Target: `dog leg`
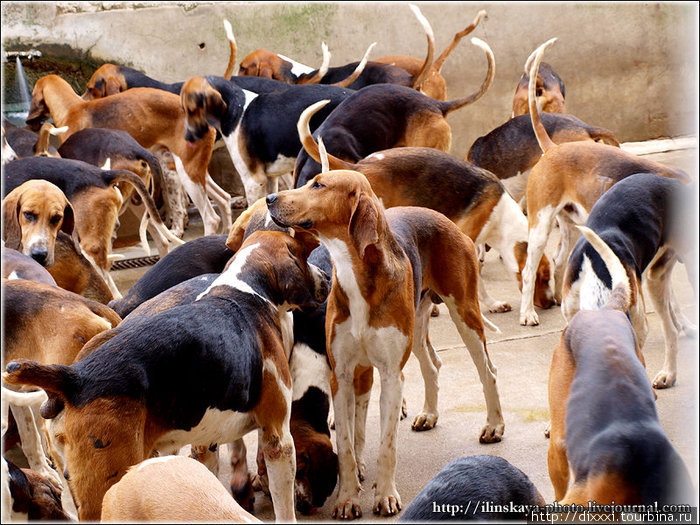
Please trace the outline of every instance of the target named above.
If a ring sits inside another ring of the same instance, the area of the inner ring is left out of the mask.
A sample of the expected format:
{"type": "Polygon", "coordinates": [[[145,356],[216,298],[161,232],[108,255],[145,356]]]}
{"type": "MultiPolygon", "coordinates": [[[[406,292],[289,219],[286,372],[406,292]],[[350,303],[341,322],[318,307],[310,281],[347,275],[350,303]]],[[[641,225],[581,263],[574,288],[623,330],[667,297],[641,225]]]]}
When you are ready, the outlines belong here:
{"type": "Polygon", "coordinates": [[[544,253],[547,241],[552,228],[555,215],[554,211],[550,206],[538,212],[537,225],[529,230],[528,238],[527,259],[522,272],[522,292],[520,312],[520,324],[525,325],[534,326],[539,324],[539,319],[534,307],[534,295],[537,269],[544,253]]]}
{"type": "MultiPolygon", "coordinates": [[[[435,353],[427,338],[429,314],[432,304],[430,298],[427,294],[420,301],[416,315],[413,344],[412,350],[419,362],[424,384],[424,408],[413,420],[411,428],[416,431],[428,430],[434,428],[438,419],[438,393],[439,389],[438,378],[439,368],[430,352],[435,353]]],[[[435,358],[439,360],[435,354],[435,358]]]]}
{"type": "Polygon", "coordinates": [[[209,446],[205,445],[192,445],[190,457],[198,461],[207,467],[208,470],[218,477],[219,471],[219,467],[218,446],[214,444],[209,446]]]}
{"type": "Polygon", "coordinates": [[[223,224],[224,232],[230,232],[232,225],[231,200],[231,195],[217,185],[213,178],[207,173],[206,183],[207,193],[216,204],[223,218],[223,224]]]}
{"type": "Polygon", "coordinates": [[[202,218],[204,229],[204,235],[210,235],[216,233],[221,222],[207,196],[206,189],[193,181],[186,172],[182,161],[178,156],[173,154],[177,173],[180,179],[181,184],[196,206],[202,218]]]}
{"type": "Polygon", "coordinates": [[[675,263],[675,258],[665,262],[661,259],[661,264],[649,269],[647,282],[647,286],[650,293],[650,299],[661,320],[665,339],[665,355],[662,370],[657,373],[652,383],[653,387],[659,389],[672,387],[676,381],[677,371],[677,347],[678,331],[674,323],[671,302],[671,270],[675,263]]]}
{"type": "Polygon", "coordinates": [[[554,258],[554,299],[557,305],[562,303],[562,288],[565,269],[572,247],[572,242],[576,237],[578,231],[574,229],[574,223],[567,217],[563,215],[558,215],[557,220],[559,225],[560,235],[560,240],[557,253],[554,258]]]}
{"type": "Polygon", "coordinates": [[[479,301],[492,313],[499,313],[511,311],[512,309],[511,305],[507,302],[495,300],[487,291],[484,284],[484,280],[481,276],[481,269],[484,264],[480,262],[480,271],[478,280],[479,282],[479,301]]]}
{"type": "Polygon", "coordinates": [[[339,333],[349,331],[349,326],[340,325],[332,327],[333,333],[327,335],[328,340],[332,342],[329,349],[335,361],[334,371],[337,382],[337,390],[333,397],[333,402],[336,432],[336,446],[338,457],[339,471],[337,500],[332,513],[333,518],[342,519],[354,519],[362,516],[359,497],[359,492],[361,488],[357,475],[358,469],[354,453],[355,407],[353,380],[357,357],[353,355],[355,351],[347,352],[357,347],[358,342],[347,333],[339,333]]]}
{"type": "Polygon", "coordinates": [[[58,487],[61,487],[61,480],[56,471],[51,468],[49,464],[41,442],[41,434],[30,407],[21,407],[14,405],[9,405],[15,419],[22,444],[22,449],[25,455],[30,468],[48,479],[58,487]]]}
{"type": "Polygon", "coordinates": [[[251,481],[247,465],[247,451],[243,439],[239,439],[229,444],[231,451],[230,461],[232,472],[232,476],[230,484],[231,491],[234,498],[246,511],[253,512],[255,498],[251,481]]]}
{"type": "Polygon", "coordinates": [[[504,430],[504,424],[496,380],[496,369],[490,360],[483,337],[483,327],[481,330],[482,338],[473,327],[482,325],[481,317],[477,319],[470,319],[470,313],[461,307],[450,297],[443,297],[455,325],[477,369],[483,389],[487,408],[487,423],[482,430],[479,439],[481,443],[492,443],[501,441],[504,430]]]}
{"type": "Polygon", "coordinates": [[[673,315],[673,321],[678,331],[683,333],[686,337],[696,337],[698,333],[698,329],[696,325],[691,322],[685,315],[680,308],[678,300],[672,288],[671,290],[671,311],[673,315]]]}
{"type": "Polygon", "coordinates": [[[373,381],[373,377],[374,367],[369,367],[355,377],[354,383],[355,405],[355,419],[354,423],[355,427],[354,446],[357,469],[358,480],[362,483],[365,479],[365,475],[366,469],[363,457],[365,443],[367,415],[373,381]]]}
{"type": "MultiPolygon", "coordinates": [[[[403,387],[403,378],[400,370],[386,367],[380,370],[381,385],[380,406],[381,433],[380,448],[377,463],[377,472],[373,510],[375,514],[387,516],[397,514],[402,506],[400,497],[395,484],[395,475],[397,460],[397,452],[396,448],[399,417],[403,387]]],[[[393,352],[401,352],[398,348],[393,352]]]]}
{"type": "Polygon", "coordinates": [[[566,450],[565,431],[566,405],[568,398],[570,386],[575,372],[575,366],[561,339],[554,350],[549,375],[548,394],[550,413],[550,442],[548,448],[548,471],[554,490],[556,501],[561,501],[567,491],[570,475],[566,450]]]}

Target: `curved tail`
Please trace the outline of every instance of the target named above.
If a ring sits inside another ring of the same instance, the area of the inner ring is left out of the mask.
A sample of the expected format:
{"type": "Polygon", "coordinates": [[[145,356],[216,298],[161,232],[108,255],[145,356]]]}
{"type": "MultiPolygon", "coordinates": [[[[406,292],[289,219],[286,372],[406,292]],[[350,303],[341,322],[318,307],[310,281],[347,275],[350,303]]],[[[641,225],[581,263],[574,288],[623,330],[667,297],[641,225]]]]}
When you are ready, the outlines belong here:
{"type": "Polygon", "coordinates": [[[376,44],[376,41],[369,46],[364,55],[362,59],[352,74],[345,79],[330,85],[343,88],[348,86],[354,82],[360,76],[364,69],[368,60],[369,54],[376,44]]]}
{"type": "MultiPolygon", "coordinates": [[[[327,46],[325,42],[322,42],[322,48],[323,58],[321,66],[316,72],[316,73],[309,77],[301,76],[296,84],[302,85],[309,84],[319,84],[328,71],[331,56],[327,46]]],[[[364,63],[361,68],[364,69],[364,63]]]]}
{"type": "Polygon", "coordinates": [[[631,301],[631,288],[628,274],[625,269],[620,260],[608,245],[591,229],[585,226],[576,226],[590,244],[596,250],[607,267],[612,279],[612,293],[610,298],[604,308],[618,310],[625,312],[629,309],[631,301]]]}
{"type": "Polygon", "coordinates": [[[38,156],[49,157],[53,155],[49,152],[50,143],[50,136],[57,136],[69,130],[69,126],[58,127],[54,127],[52,123],[46,122],[42,124],[42,125],[38,134],[38,138],[34,148],[34,155],[38,156]]]}
{"type": "Polygon", "coordinates": [[[223,21],[227,37],[229,41],[230,49],[230,55],[228,65],[223,77],[229,79],[233,74],[236,67],[237,51],[237,47],[233,32],[232,27],[228,20],[224,19],[223,21]]]}
{"type": "Polygon", "coordinates": [[[450,101],[439,102],[439,106],[444,115],[470,104],[476,101],[484,95],[492,83],[495,75],[495,59],[492,51],[486,42],[474,37],[471,39],[471,43],[481,48],[486,54],[488,65],[486,77],[479,89],[474,93],[468,96],[450,101]]]}
{"type": "Polygon", "coordinates": [[[411,4],[409,6],[423,28],[426,34],[428,43],[428,49],[426,57],[418,73],[414,78],[412,87],[417,90],[419,90],[421,85],[425,82],[430,72],[434,57],[435,49],[435,44],[434,33],[430,24],[417,6],[411,4]]]}
{"type": "Polygon", "coordinates": [[[141,199],[157,230],[161,236],[164,243],[174,242],[178,244],[184,244],[183,240],[177,237],[166,227],[161,218],[156,205],[153,199],[141,178],[132,172],[127,170],[111,170],[106,182],[110,184],[121,182],[127,182],[133,186],[141,199]]]}
{"type": "MultiPolygon", "coordinates": [[[[320,151],[319,146],[314,139],[309,126],[310,121],[314,114],[329,103],[331,101],[326,99],[315,103],[305,109],[300,116],[297,124],[297,128],[301,144],[306,152],[317,162],[323,165],[324,159],[320,151]]],[[[328,164],[328,169],[332,170],[341,169],[353,169],[354,165],[336,157],[326,152],[328,164]]]]}
{"type": "MultiPolygon", "coordinates": [[[[556,145],[549,136],[541,120],[536,100],[536,87],[538,70],[545,50],[555,42],[558,38],[552,38],[537,48],[534,52],[535,56],[529,72],[529,82],[528,101],[533,129],[541,149],[545,152],[552,147],[556,145]]],[[[528,63],[532,59],[528,57],[528,63]]]]}
{"type": "Polygon", "coordinates": [[[448,56],[461,40],[464,37],[471,33],[479,23],[482,18],[486,16],[486,10],[481,10],[474,19],[472,23],[463,30],[455,34],[453,40],[432,64],[432,69],[439,73],[444,63],[448,56]]]}

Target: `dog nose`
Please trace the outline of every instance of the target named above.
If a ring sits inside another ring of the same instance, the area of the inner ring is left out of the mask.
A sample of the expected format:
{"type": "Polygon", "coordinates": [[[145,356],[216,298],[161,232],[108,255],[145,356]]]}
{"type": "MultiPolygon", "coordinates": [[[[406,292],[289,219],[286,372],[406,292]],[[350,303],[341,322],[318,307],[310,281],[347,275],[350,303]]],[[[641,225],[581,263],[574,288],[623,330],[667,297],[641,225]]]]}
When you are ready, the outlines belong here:
{"type": "Polygon", "coordinates": [[[43,247],[32,248],[30,255],[34,260],[43,265],[44,265],[48,256],[48,252],[47,248],[43,247]]]}
{"type": "Polygon", "coordinates": [[[268,206],[273,204],[277,201],[278,197],[279,196],[275,193],[273,194],[271,194],[267,195],[266,200],[266,202],[268,206]]]}

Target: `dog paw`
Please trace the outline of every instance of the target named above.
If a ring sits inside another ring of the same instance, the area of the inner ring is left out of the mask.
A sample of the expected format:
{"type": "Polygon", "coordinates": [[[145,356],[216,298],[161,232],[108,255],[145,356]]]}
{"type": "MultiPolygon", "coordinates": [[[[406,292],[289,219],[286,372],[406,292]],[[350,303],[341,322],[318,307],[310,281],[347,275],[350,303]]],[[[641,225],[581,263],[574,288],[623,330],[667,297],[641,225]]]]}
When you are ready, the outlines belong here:
{"type": "Polygon", "coordinates": [[[532,311],[520,315],[520,325],[527,326],[535,326],[539,325],[539,318],[536,312],[532,311]]]}
{"type": "Polygon", "coordinates": [[[403,397],[402,400],[400,415],[400,420],[403,420],[408,416],[407,405],[405,397],[403,397]]]}
{"type": "Polygon", "coordinates": [[[502,313],[511,311],[513,309],[509,303],[501,301],[495,301],[488,309],[490,313],[502,313]]]}
{"type": "Polygon", "coordinates": [[[412,430],[417,431],[422,431],[429,430],[435,427],[438,419],[438,414],[422,412],[414,418],[411,426],[412,430]]]}
{"type": "Polygon", "coordinates": [[[387,516],[391,516],[396,514],[400,511],[402,506],[400,498],[397,492],[393,490],[393,493],[388,495],[375,495],[375,500],[373,508],[373,512],[378,515],[387,516]]]}
{"type": "Polygon", "coordinates": [[[360,505],[359,499],[356,495],[342,500],[339,497],[339,499],[333,510],[332,515],[333,519],[346,520],[351,520],[359,518],[362,516],[362,511],[360,505]]]}
{"type": "Polygon", "coordinates": [[[264,475],[254,474],[251,484],[254,491],[261,491],[269,496],[270,493],[269,488],[269,484],[268,479],[266,474],[264,475]]]}
{"type": "Polygon", "coordinates": [[[496,443],[501,441],[503,436],[504,428],[504,424],[502,423],[495,426],[488,424],[482,429],[479,439],[480,443],[496,443]]]}
{"type": "Polygon", "coordinates": [[[551,436],[551,423],[549,423],[545,429],[544,431],[544,435],[546,439],[549,439],[551,436]]]}
{"type": "Polygon", "coordinates": [[[655,377],[653,381],[652,386],[657,389],[671,388],[675,384],[676,380],[676,372],[667,372],[662,369],[655,377]]]}

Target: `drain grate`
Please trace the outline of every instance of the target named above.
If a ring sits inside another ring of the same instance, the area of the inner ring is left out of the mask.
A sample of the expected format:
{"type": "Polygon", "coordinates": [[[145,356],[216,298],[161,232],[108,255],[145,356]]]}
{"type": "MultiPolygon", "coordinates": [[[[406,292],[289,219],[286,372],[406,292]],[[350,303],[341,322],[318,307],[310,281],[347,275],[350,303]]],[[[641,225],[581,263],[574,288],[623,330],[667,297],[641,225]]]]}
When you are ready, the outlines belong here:
{"type": "Polygon", "coordinates": [[[120,260],[117,260],[113,262],[111,270],[120,270],[140,268],[154,265],[161,258],[158,256],[146,256],[148,257],[143,257],[120,260]]]}

